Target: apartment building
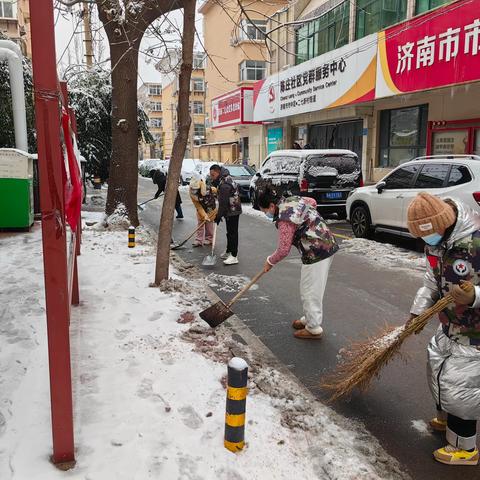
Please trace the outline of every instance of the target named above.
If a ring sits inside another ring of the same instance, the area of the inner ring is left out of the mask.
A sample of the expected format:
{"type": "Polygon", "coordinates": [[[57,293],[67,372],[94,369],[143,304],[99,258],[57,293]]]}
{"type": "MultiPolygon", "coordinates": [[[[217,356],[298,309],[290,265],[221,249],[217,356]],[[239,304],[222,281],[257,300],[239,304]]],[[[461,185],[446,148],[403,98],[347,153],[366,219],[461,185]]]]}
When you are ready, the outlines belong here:
{"type": "Polygon", "coordinates": [[[204,46],[209,57],[205,68],[207,125],[206,134],[206,144],[200,148],[200,157],[205,160],[228,162],[256,163],[263,154],[261,150],[263,141],[261,134],[262,130],[251,121],[246,121],[240,113],[251,108],[252,99],[247,95],[255,82],[264,78],[267,73],[269,58],[268,50],[265,43],[265,34],[269,17],[288,3],[287,0],[249,1],[244,1],[245,13],[242,12],[236,0],[225,0],[221,2],[214,0],[205,0],[199,8],[199,12],[203,17],[204,46]],[[217,114],[225,117],[227,121],[218,121],[217,114]],[[236,111],[239,115],[234,119],[236,111]],[[248,98],[244,99],[245,91],[248,98]]]}
{"type": "MultiPolygon", "coordinates": [[[[163,140],[164,158],[167,159],[171,157],[174,141],[178,126],[177,117],[178,91],[178,78],[179,74],[178,67],[180,63],[181,55],[179,50],[173,49],[168,51],[156,67],[162,74],[163,79],[162,86],[163,124],[163,140]]],[[[201,145],[206,144],[206,135],[205,120],[206,116],[205,93],[205,54],[201,52],[195,52],[193,67],[191,78],[190,99],[190,110],[192,121],[185,157],[188,158],[199,158],[201,145]]]]}
{"type": "Polygon", "coordinates": [[[146,143],[142,140],[139,145],[139,159],[156,158],[163,158],[163,146],[164,142],[163,133],[163,118],[162,95],[162,83],[145,82],[138,88],[138,101],[143,107],[149,118],[149,127],[155,142],[153,143],[146,143]]]}
{"type": "Polygon", "coordinates": [[[277,148],[290,148],[295,142],[315,148],[347,148],[357,152],[361,159],[366,180],[376,181],[393,168],[419,155],[451,153],[480,153],[480,118],[477,101],[480,97],[480,0],[313,0],[309,2],[299,1],[272,16],[268,25],[271,56],[269,76],[255,85],[254,120],[263,122],[263,135],[267,153],[277,148]]]}
{"type": "Polygon", "coordinates": [[[0,0],[0,32],[7,36],[10,39],[14,41],[21,47],[23,54],[29,58],[31,58],[31,45],[30,22],[29,0],[0,0]]]}

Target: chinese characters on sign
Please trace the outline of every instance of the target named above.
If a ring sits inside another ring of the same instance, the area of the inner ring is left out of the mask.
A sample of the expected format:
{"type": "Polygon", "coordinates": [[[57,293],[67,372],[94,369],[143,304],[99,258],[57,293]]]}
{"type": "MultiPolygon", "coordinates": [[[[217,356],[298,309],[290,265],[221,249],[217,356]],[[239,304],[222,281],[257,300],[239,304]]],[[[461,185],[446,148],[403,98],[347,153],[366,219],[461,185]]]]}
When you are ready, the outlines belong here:
{"type": "Polygon", "coordinates": [[[453,28],[449,27],[446,31],[438,35],[426,36],[415,43],[409,42],[398,46],[398,59],[396,73],[401,74],[408,72],[412,69],[412,62],[416,69],[433,65],[434,61],[441,61],[448,62],[457,57],[459,50],[460,36],[463,32],[464,38],[464,54],[477,55],[479,51],[480,23],[480,19],[477,18],[473,23],[465,26],[462,31],[461,28],[453,28]]]}

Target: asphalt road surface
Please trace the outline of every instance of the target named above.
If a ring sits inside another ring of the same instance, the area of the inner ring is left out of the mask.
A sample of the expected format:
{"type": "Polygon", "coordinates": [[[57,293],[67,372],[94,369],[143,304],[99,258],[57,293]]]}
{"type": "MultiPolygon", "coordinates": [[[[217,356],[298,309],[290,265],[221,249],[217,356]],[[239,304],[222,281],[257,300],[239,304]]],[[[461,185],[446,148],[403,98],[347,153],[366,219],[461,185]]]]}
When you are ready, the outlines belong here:
{"type": "MultiPolygon", "coordinates": [[[[370,262],[361,255],[346,254],[341,250],[335,255],[326,290],[324,310],[324,338],[320,341],[297,340],[292,335],[291,321],[302,314],[299,286],[301,261],[294,248],[292,253],[260,280],[259,288],[250,292],[234,306],[234,311],[248,326],[318,399],[325,400],[327,395],[319,386],[322,376],[335,368],[339,350],[353,339],[364,339],[367,334],[373,334],[387,322],[392,325],[400,325],[407,317],[412,299],[422,279],[406,270],[381,267],[370,262]]],[[[436,411],[428,389],[425,372],[426,346],[436,327],[435,321],[420,334],[409,339],[403,349],[404,359],[397,358],[385,368],[381,376],[365,394],[356,393],[347,401],[341,401],[331,406],[343,415],[361,421],[370,432],[377,437],[389,454],[398,459],[415,480],[451,480],[480,477],[478,471],[469,467],[451,467],[434,462],[432,455],[433,450],[445,444],[443,437],[426,431],[426,424],[436,411]]],[[[219,258],[215,268],[205,268],[205,275],[212,273],[229,276],[240,275],[252,277],[261,269],[266,257],[274,251],[277,239],[275,227],[262,219],[244,213],[240,219],[239,250],[239,265],[225,267],[219,258]]],[[[183,193],[185,221],[174,220],[174,237],[178,242],[196,226],[194,208],[187,195],[183,193]]],[[[190,240],[186,249],[177,251],[188,262],[199,265],[208,251],[207,247],[192,249],[190,240]]],[[[149,203],[141,217],[146,224],[158,227],[161,205],[159,201],[149,203]]],[[[139,179],[139,202],[152,197],[155,190],[150,179],[139,179]]],[[[347,223],[335,223],[332,228],[340,242],[352,235],[347,223]]],[[[225,250],[225,222],[219,225],[216,251],[218,255],[225,250]]],[[[220,298],[227,301],[233,294],[214,287],[220,298]]]]}

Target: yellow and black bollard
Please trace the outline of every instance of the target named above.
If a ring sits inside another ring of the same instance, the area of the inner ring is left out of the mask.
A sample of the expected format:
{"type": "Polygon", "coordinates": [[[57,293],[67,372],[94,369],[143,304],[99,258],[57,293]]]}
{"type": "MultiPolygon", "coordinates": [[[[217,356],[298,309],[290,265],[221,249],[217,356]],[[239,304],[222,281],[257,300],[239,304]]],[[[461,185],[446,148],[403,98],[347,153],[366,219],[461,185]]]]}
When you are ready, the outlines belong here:
{"type": "Polygon", "coordinates": [[[135,246],[135,227],[131,226],[130,226],[128,230],[128,248],[134,248],[135,246]]]}
{"type": "Polygon", "coordinates": [[[245,425],[246,400],[248,391],[247,387],[248,375],[248,364],[242,358],[234,357],[228,362],[228,376],[225,425],[224,447],[231,451],[236,452],[242,450],[244,446],[245,425]]]}

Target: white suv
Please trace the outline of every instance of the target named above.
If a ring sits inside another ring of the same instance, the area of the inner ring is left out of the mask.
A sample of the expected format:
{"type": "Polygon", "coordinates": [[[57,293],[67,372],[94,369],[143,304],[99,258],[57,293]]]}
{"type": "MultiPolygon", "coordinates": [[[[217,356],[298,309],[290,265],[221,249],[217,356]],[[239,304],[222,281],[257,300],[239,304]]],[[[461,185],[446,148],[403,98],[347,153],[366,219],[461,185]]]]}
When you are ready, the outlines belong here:
{"type": "Polygon", "coordinates": [[[352,191],[346,202],[347,217],[351,224],[354,235],[360,238],[367,238],[376,231],[381,231],[411,237],[407,228],[407,209],[412,199],[420,192],[424,191],[442,197],[453,197],[476,209],[480,209],[480,157],[475,155],[439,155],[420,157],[401,165],[387,175],[376,185],[358,188],[352,191]]]}

